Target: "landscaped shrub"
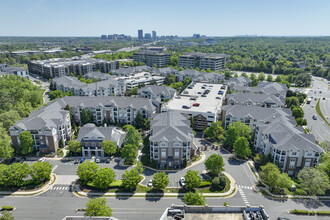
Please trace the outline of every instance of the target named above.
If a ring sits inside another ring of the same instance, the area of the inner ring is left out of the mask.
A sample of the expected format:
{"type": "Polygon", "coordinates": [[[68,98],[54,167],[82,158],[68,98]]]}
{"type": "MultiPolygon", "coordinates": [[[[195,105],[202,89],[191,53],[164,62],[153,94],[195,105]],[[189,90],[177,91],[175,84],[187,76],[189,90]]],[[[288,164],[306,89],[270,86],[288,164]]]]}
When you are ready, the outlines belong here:
{"type": "Polygon", "coordinates": [[[14,209],[14,207],[12,206],[1,206],[3,212],[4,211],[10,211],[14,209]]]}
{"type": "Polygon", "coordinates": [[[326,216],[330,216],[330,211],[317,211],[316,213],[317,215],[326,216]]]}
{"type": "Polygon", "coordinates": [[[308,194],[307,193],[304,189],[295,189],[297,190],[293,193],[296,195],[300,195],[304,196],[308,194]]]}
{"type": "Polygon", "coordinates": [[[302,215],[308,215],[309,213],[309,211],[307,210],[299,210],[295,209],[290,211],[291,214],[302,215]]]}
{"type": "Polygon", "coordinates": [[[279,195],[286,195],[285,190],[283,188],[277,187],[271,187],[270,190],[271,193],[279,195]]]}
{"type": "Polygon", "coordinates": [[[226,178],[224,174],[219,174],[218,176],[213,178],[212,181],[212,187],[215,189],[219,190],[223,190],[225,188],[226,184],[226,178]]]}
{"type": "Polygon", "coordinates": [[[311,211],[310,210],[309,215],[315,215],[317,213],[315,211],[311,211]]]}

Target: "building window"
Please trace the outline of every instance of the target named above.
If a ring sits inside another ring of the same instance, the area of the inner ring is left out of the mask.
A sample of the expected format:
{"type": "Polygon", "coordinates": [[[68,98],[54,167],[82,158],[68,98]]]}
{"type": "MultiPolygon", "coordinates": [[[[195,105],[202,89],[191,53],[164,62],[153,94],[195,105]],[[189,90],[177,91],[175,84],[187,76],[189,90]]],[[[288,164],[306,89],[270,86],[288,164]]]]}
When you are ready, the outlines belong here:
{"type": "Polygon", "coordinates": [[[164,158],[166,157],[166,149],[162,149],[161,152],[161,157],[164,158]]]}
{"type": "Polygon", "coordinates": [[[174,152],[174,157],[177,158],[179,157],[179,149],[175,149],[174,152]]]}
{"type": "Polygon", "coordinates": [[[292,152],[292,155],[296,155],[296,152],[292,152]]]}
{"type": "Polygon", "coordinates": [[[290,161],[289,168],[292,169],[296,166],[295,165],[296,159],[294,158],[290,158],[290,161]]]}
{"type": "Polygon", "coordinates": [[[306,158],[304,167],[310,167],[311,165],[311,159],[307,159],[306,158]]]}

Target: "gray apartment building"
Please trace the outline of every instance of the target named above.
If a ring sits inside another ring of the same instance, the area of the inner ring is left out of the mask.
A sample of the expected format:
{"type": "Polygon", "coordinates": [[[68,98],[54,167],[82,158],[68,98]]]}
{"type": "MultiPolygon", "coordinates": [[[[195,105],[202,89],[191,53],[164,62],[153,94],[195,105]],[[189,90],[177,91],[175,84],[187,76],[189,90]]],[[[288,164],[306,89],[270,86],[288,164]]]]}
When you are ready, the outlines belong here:
{"type": "Polygon", "coordinates": [[[189,116],[184,115],[178,112],[171,111],[173,112],[168,112],[154,115],[150,123],[151,127],[149,141],[150,139],[150,159],[155,160],[160,168],[180,168],[185,158],[189,163],[191,155],[193,155],[195,148],[193,144],[193,137],[192,130],[190,127],[190,123],[189,116]]]}
{"type": "Polygon", "coordinates": [[[228,105],[251,105],[263,107],[267,108],[276,107],[284,107],[284,99],[279,98],[274,95],[254,93],[232,93],[234,94],[229,94],[226,96],[226,100],[228,105]]]}
{"type": "Polygon", "coordinates": [[[161,102],[172,99],[175,95],[176,96],[177,91],[175,89],[165,86],[149,85],[138,89],[138,97],[143,98],[147,98],[153,100],[155,100],[161,102]]]}
{"type": "Polygon", "coordinates": [[[29,72],[42,75],[47,78],[53,78],[62,76],[69,75],[73,73],[77,75],[82,75],[99,70],[101,72],[107,73],[119,68],[119,61],[108,61],[100,59],[88,58],[84,59],[68,58],[55,58],[48,60],[36,60],[28,62],[28,68],[29,72]]]}
{"type": "Polygon", "coordinates": [[[273,162],[279,164],[280,169],[285,172],[290,176],[296,176],[301,169],[311,167],[315,167],[319,164],[322,154],[324,151],[316,142],[314,136],[310,134],[305,134],[304,129],[300,127],[296,127],[296,124],[294,120],[288,120],[285,118],[279,118],[268,124],[262,124],[258,125],[255,131],[254,147],[256,151],[264,155],[271,153],[273,160],[273,162]]]}
{"type": "Polygon", "coordinates": [[[142,50],[144,51],[135,52],[133,55],[133,61],[136,62],[140,62],[144,63],[148,66],[152,66],[157,65],[158,69],[159,68],[163,67],[169,63],[171,56],[168,52],[162,51],[163,52],[152,50],[142,50]]]}
{"type": "Polygon", "coordinates": [[[97,127],[96,125],[92,124],[87,124],[85,125],[79,129],[79,133],[77,139],[80,143],[82,148],[82,156],[86,158],[90,158],[94,156],[97,157],[104,157],[104,152],[102,148],[102,142],[105,140],[109,140],[115,143],[116,146],[120,148],[122,144],[126,134],[125,132],[119,129],[112,126],[110,127],[97,127]]]}
{"type": "Polygon", "coordinates": [[[53,87],[57,90],[63,91],[64,93],[70,91],[76,96],[115,96],[122,95],[125,93],[126,89],[125,81],[124,80],[120,80],[112,79],[111,78],[101,81],[93,83],[89,83],[89,84],[80,81],[77,77],[67,76],[60,76],[62,77],[54,78],[52,81],[53,87]]]}
{"type": "Polygon", "coordinates": [[[8,66],[5,64],[0,64],[1,65],[0,68],[0,76],[3,75],[16,75],[21,77],[25,77],[27,78],[29,77],[29,73],[28,70],[25,69],[20,67],[8,66]]]}
{"type": "Polygon", "coordinates": [[[70,140],[72,137],[71,125],[70,120],[70,115],[69,111],[66,111],[61,103],[57,102],[54,102],[49,105],[40,107],[40,110],[32,111],[28,118],[24,118],[20,121],[16,122],[15,125],[10,127],[9,131],[11,138],[12,144],[17,151],[20,143],[19,134],[24,131],[29,131],[32,135],[34,142],[33,148],[42,152],[55,152],[58,148],[60,139],[62,139],[64,142],[70,140]]]}
{"type": "Polygon", "coordinates": [[[225,54],[204,53],[195,52],[193,53],[187,53],[183,55],[180,55],[178,59],[178,66],[185,68],[194,68],[198,67],[200,69],[209,69],[213,71],[219,71],[225,68],[226,56],[225,54]]]}

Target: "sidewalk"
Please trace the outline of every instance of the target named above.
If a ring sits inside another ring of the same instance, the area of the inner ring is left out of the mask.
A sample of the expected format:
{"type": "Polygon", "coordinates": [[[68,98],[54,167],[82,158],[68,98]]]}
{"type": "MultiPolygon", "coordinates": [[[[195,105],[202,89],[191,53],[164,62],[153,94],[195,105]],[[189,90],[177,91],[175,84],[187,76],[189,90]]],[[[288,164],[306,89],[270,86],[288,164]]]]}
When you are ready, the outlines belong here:
{"type": "MultiPolygon", "coordinates": [[[[112,197],[116,196],[129,197],[146,197],[150,196],[155,197],[182,197],[186,194],[184,193],[88,193],[80,191],[75,190],[80,189],[77,184],[74,188],[74,193],[78,194],[78,196],[86,197],[97,196],[112,197]]],[[[236,183],[234,179],[228,173],[224,172],[223,172],[230,180],[231,181],[230,188],[227,192],[223,193],[202,193],[203,196],[208,197],[222,197],[229,198],[235,196],[237,192],[236,187],[236,183]]]]}
{"type": "Polygon", "coordinates": [[[36,196],[41,194],[49,190],[55,183],[56,179],[56,175],[52,173],[51,176],[51,178],[49,182],[41,188],[33,191],[17,191],[13,192],[9,191],[0,191],[0,195],[17,196],[36,196]]]}

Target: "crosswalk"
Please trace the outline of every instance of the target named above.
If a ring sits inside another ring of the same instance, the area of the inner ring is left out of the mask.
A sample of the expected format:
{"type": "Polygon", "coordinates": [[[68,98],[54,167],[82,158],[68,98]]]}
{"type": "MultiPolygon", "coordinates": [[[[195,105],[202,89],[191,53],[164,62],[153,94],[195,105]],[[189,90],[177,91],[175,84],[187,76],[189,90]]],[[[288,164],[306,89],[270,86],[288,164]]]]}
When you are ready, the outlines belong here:
{"type": "Polygon", "coordinates": [[[250,186],[244,186],[238,185],[238,188],[245,189],[249,189],[251,190],[254,189],[250,186]]]}
{"type": "Polygon", "coordinates": [[[246,206],[250,206],[250,204],[246,197],[245,193],[243,192],[242,188],[238,188],[238,190],[246,206]]]}
{"type": "Polygon", "coordinates": [[[50,190],[63,191],[69,191],[70,190],[70,186],[52,186],[54,187],[50,188],[50,190]]]}

